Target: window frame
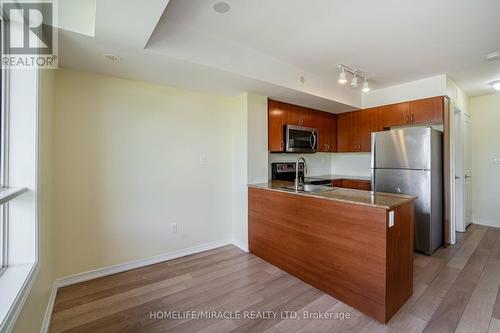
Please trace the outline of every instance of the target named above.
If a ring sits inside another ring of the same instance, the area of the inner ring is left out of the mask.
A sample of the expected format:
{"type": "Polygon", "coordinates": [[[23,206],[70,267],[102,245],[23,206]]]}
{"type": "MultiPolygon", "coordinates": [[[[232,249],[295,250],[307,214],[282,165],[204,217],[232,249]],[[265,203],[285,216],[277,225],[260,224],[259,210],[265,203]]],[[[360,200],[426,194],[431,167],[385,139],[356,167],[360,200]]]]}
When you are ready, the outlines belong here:
{"type": "MultiPolygon", "coordinates": [[[[9,134],[5,132],[8,128],[8,88],[8,70],[2,65],[2,61],[0,61],[0,189],[3,189],[8,186],[7,167],[7,150],[8,146],[6,142],[9,134]]],[[[0,275],[4,272],[8,264],[8,211],[7,204],[0,205],[0,275]]],[[[0,16],[0,50],[2,57],[6,49],[4,35],[5,31],[3,13],[0,16]]]]}

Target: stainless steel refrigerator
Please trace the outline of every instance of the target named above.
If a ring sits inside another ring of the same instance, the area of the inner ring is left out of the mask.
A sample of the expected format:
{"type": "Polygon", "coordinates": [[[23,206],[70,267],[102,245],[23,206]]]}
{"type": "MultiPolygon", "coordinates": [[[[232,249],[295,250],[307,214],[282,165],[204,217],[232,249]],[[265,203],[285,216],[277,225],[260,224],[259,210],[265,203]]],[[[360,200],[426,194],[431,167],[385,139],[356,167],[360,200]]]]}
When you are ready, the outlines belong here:
{"type": "Polygon", "coordinates": [[[442,133],[436,129],[421,127],[411,127],[380,132],[372,133],[372,156],[371,160],[372,176],[372,190],[378,192],[399,193],[417,196],[415,203],[415,236],[414,247],[416,251],[423,252],[430,255],[443,244],[443,172],[442,133]]]}

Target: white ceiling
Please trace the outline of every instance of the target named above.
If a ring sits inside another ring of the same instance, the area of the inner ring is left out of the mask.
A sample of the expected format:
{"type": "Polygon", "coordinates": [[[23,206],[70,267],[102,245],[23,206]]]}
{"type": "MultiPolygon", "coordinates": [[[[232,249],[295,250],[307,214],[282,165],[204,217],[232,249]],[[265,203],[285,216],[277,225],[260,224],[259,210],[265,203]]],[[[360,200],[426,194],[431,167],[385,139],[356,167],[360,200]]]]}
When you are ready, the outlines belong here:
{"type": "MultiPolygon", "coordinates": [[[[373,78],[373,88],[380,88],[444,73],[448,74],[472,96],[493,92],[486,84],[496,78],[500,80],[500,60],[489,63],[483,59],[486,54],[500,50],[500,0],[376,0],[347,1],[343,0],[317,0],[301,1],[279,0],[225,0],[232,8],[227,14],[218,14],[211,8],[215,1],[197,0],[171,0],[147,47],[157,51],[191,58],[195,54],[204,57],[218,58],[218,62],[235,62],[235,55],[240,54],[238,46],[251,49],[320,76],[325,80],[336,80],[338,74],[336,65],[340,63],[362,70],[373,78]],[[211,41],[219,48],[216,52],[210,44],[202,41],[211,41]]],[[[205,59],[205,63],[211,63],[214,59],[205,59]]]]}
{"type": "Polygon", "coordinates": [[[147,81],[226,95],[235,95],[247,91],[332,112],[348,111],[361,105],[361,92],[338,84],[336,64],[341,63],[358,68],[372,77],[372,88],[379,88],[440,74],[448,73],[470,96],[493,92],[486,83],[500,78],[500,60],[486,62],[483,58],[485,54],[500,50],[500,1],[496,0],[400,0],[356,1],[322,0],[297,1],[283,0],[226,0],[232,7],[227,14],[218,14],[211,8],[217,0],[144,0],[139,7],[134,0],[98,0],[96,9],[95,38],[60,29],[60,66],[127,78],[147,81]],[[121,63],[109,63],[102,57],[102,53],[114,53],[123,58],[121,63]]]}

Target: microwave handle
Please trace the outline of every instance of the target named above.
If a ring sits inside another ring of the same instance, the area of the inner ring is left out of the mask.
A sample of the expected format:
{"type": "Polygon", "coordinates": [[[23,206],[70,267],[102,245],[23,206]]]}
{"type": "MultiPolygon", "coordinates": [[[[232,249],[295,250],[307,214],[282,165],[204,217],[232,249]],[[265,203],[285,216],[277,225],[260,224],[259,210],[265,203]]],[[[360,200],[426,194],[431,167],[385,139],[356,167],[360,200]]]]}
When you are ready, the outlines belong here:
{"type": "Polygon", "coordinates": [[[312,150],[313,149],[315,148],[316,144],[316,136],[314,132],[310,133],[312,134],[310,140],[312,150]],[[313,139],[312,143],[311,144],[311,139],[313,139]]]}

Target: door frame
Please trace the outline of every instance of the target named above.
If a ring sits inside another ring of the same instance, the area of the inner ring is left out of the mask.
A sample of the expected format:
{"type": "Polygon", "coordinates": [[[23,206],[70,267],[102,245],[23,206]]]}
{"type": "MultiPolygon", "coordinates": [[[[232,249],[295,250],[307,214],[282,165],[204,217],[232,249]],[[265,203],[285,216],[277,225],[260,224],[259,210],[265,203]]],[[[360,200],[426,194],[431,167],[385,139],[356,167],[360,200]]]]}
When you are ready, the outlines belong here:
{"type": "Polygon", "coordinates": [[[458,232],[465,232],[466,227],[465,224],[465,196],[464,152],[464,128],[463,124],[464,120],[464,112],[457,107],[454,107],[453,118],[453,139],[452,144],[453,148],[452,179],[453,184],[452,191],[452,225],[454,225],[452,229],[458,232]]]}

